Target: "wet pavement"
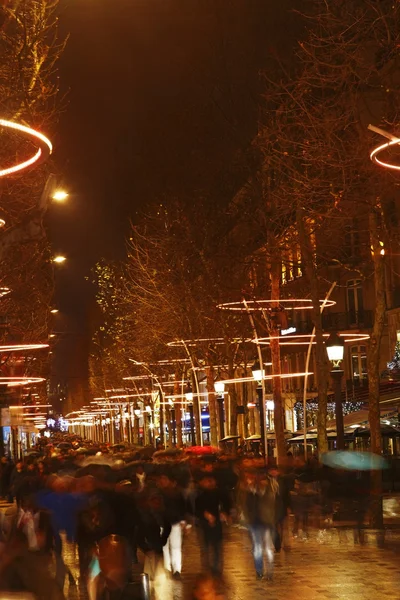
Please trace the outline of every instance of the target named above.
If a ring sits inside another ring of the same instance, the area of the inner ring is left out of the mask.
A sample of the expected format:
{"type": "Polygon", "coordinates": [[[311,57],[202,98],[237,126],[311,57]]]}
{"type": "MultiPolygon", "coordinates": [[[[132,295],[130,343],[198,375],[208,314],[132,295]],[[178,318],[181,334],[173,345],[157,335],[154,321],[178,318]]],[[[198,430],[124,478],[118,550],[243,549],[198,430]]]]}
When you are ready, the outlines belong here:
{"type": "MultiPolygon", "coordinates": [[[[224,590],[226,600],[256,600],[266,598],[271,600],[384,600],[400,598],[400,576],[398,566],[400,554],[400,496],[385,498],[384,507],[386,527],[385,546],[378,548],[376,533],[366,530],[366,545],[355,545],[351,527],[332,527],[325,529],[311,529],[309,539],[290,538],[290,549],[275,554],[275,565],[273,581],[256,580],[251,554],[251,544],[245,529],[235,526],[224,527],[224,590]]],[[[184,540],[182,577],[180,581],[170,580],[161,569],[152,586],[152,597],[156,600],[190,600],[195,579],[201,571],[199,539],[195,528],[184,540]]],[[[71,544],[65,544],[65,560],[77,582],[79,574],[76,548],[71,544]]],[[[87,600],[85,591],[66,580],[65,592],[67,600],[87,600]]],[[[137,578],[142,569],[138,567],[137,578]]],[[[3,504],[0,509],[7,509],[3,504]]]]}
{"type": "MultiPolygon", "coordinates": [[[[400,532],[389,530],[386,536],[386,546],[381,549],[376,547],[376,537],[374,533],[366,534],[366,545],[354,545],[352,530],[344,528],[324,530],[312,530],[308,541],[300,538],[291,540],[291,549],[275,555],[274,581],[256,580],[251,554],[251,546],[246,530],[231,525],[225,529],[224,568],[225,596],[227,600],[260,600],[266,597],[270,600],[379,600],[396,599],[400,597],[400,576],[398,570],[398,562],[400,547],[400,532]]],[[[196,576],[201,572],[198,534],[194,531],[184,539],[183,570],[181,581],[170,580],[162,570],[153,584],[153,598],[157,600],[185,600],[190,598],[196,576]]],[[[86,595],[72,586],[68,593],[68,582],[66,588],[67,597],[71,600],[83,599],[86,595]]],[[[67,560],[76,576],[77,565],[72,546],[67,552],[67,560]]]]}

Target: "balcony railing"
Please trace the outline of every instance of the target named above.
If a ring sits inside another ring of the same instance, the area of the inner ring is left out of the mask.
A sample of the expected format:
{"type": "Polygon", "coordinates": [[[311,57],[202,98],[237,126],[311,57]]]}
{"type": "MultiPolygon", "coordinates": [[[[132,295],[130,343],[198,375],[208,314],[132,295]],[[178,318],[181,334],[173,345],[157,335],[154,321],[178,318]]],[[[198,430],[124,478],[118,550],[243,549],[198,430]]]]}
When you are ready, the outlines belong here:
{"type": "Polygon", "coordinates": [[[324,330],[328,331],[333,330],[338,331],[361,328],[362,329],[370,329],[373,325],[373,310],[364,310],[362,311],[352,311],[337,313],[326,313],[322,315],[322,325],[324,330]]]}

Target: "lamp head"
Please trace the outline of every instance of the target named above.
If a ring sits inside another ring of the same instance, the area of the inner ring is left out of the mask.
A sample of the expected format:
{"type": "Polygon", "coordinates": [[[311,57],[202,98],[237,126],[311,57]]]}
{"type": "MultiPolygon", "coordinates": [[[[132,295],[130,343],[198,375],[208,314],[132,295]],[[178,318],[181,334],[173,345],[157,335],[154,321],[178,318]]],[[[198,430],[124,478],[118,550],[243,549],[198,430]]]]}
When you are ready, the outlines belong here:
{"type": "Polygon", "coordinates": [[[326,347],[329,360],[332,362],[334,367],[337,368],[339,367],[339,363],[343,360],[344,352],[344,341],[336,332],[332,332],[326,342],[326,347]]]}
{"type": "Polygon", "coordinates": [[[259,360],[256,360],[251,368],[254,380],[257,382],[261,382],[264,378],[265,372],[261,367],[259,360]]]}
{"type": "Polygon", "coordinates": [[[214,389],[217,394],[224,394],[225,388],[225,383],[222,381],[216,381],[214,384],[214,389]]]}

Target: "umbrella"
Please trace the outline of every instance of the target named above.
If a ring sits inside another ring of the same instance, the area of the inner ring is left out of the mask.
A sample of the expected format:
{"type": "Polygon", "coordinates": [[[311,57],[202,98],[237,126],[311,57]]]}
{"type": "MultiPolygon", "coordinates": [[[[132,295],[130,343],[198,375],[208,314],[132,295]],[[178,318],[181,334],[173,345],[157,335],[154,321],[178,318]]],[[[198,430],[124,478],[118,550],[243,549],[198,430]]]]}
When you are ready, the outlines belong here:
{"type": "Polygon", "coordinates": [[[384,457],[370,452],[348,451],[332,451],[323,454],[321,458],[322,463],[332,468],[359,471],[380,470],[388,468],[388,464],[384,457]]]}
{"type": "Polygon", "coordinates": [[[111,446],[111,450],[116,451],[114,452],[124,451],[126,448],[125,444],[121,443],[117,443],[111,446]]]}
{"type": "Polygon", "coordinates": [[[182,450],[175,448],[171,448],[173,449],[162,450],[156,451],[153,455],[153,459],[168,458],[176,458],[182,455],[182,450]]]}
{"type": "Polygon", "coordinates": [[[220,449],[215,447],[209,446],[193,446],[186,449],[185,448],[185,452],[191,454],[200,455],[215,454],[220,453],[220,449]]]}
{"type": "Polygon", "coordinates": [[[57,448],[63,450],[68,450],[72,448],[72,444],[69,442],[62,442],[57,445],[57,448]]]}

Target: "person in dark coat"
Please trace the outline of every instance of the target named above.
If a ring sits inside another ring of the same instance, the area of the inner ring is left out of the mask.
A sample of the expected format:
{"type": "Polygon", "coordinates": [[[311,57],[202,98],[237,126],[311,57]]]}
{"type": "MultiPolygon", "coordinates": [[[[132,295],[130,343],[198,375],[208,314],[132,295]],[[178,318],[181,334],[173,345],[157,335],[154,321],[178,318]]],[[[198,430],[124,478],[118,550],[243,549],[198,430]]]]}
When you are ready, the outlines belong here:
{"type": "Polygon", "coordinates": [[[173,475],[163,474],[159,476],[157,483],[163,497],[164,504],[167,518],[171,526],[171,531],[167,541],[163,548],[164,564],[165,569],[177,579],[179,579],[182,568],[182,550],[183,532],[186,527],[187,504],[182,491],[173,475]]]}
{"type": "Polygon", "coordinates": [[[231,509],[229,497],[223,490],[217,487],[217,482],[215,476],[211,473],[204,472],[199,479],[199,488],[197,496],[195,500],[195,513],[201,530],[203,541],[202,554],[204,570],[210,570],[216,576],[221,576],[223,567],[222,560],[222,544],[223,538],[222,521],[227,521],[231,509]]]}
{"type": "Polygon", "coordinates": [[[11,474],[10,483],[10,492],[12,497],[16,499],[17,505],[19,506],[21,502],[22,490],[25,480],[26,476],[26,472],[24,468],[23,460],[18,460],[11,474]]]}
{"type": "Polygon", "coordinates": [[[14,468],[13,463],[6,457],[4,455],[1,459],[0,470],[0,494],[1,498],[6,499],[10,502],[12,502],[12,497],[10,493],[11,477],[12,472],[14,468]]]}
{"type": "Polygon", "coordinates": [[[146,499],[142,501],[139,507],[139,522],[137,539],[138,545],[144,553],[146,557],[144,568],[144,572],[148,574],[151,580],[155,579],[158,572],[162,566],[163,558],[163,549],[167,542],[171,532],[171,525],[166,511],[163,497],[157,488],[151,487],[146,491],[146,499]]]}
{"type": "Polygon", "coordinates": [[[241,515],[247,526],[251,537],[253,549],[253,556],[257,578],[260,579],[264,576],[264,553],[267,558],[267,580],[272,579],[274,556],[274,538],[276,523],[277,494],[279,493],[279,489],[277,481],[263,473],[250,471],[245,473],[244,478],[239,488],[238,501],[238,505],[241,515]]]}

